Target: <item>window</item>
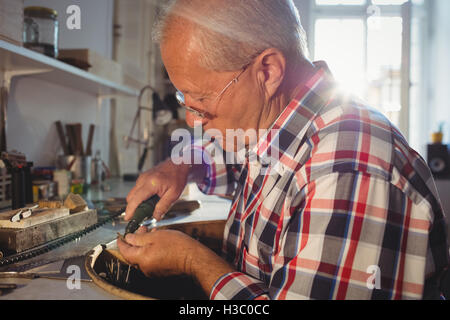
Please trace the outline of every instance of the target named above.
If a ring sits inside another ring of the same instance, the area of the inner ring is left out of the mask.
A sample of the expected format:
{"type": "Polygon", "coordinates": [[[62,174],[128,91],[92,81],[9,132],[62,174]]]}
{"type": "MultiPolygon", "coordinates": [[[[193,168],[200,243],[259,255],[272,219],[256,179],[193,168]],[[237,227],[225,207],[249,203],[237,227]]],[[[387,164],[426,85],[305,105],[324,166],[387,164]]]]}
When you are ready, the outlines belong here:
{"type": "Polygon", "coordinates": [[[356,95],[363,99],[370,105],[378,109],[386,115],[396,126],[400,127],[402,87],[402,41],[403,23],[401,6],[408,0],[313,0],[313,24],[312,37],[313,45],[311,49],[314,60],[325,60],[343,90],[356,95]]]}

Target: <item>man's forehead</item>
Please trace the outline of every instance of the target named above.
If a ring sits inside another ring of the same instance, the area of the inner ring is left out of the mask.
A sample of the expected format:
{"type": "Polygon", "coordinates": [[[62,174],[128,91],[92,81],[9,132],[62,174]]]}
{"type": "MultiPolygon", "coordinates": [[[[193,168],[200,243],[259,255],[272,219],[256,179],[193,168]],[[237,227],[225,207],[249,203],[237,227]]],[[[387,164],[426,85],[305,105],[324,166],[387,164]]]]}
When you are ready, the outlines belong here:
{"type": "Polygon", "coordinates": [[[200,51],[198,48],[197,42],[195,38],[195,30],[191,23],[183,23],[184,19],[178,19],[172,20],[161,43],[161,52],[163,57],[164,63],[178,69],[182,66],[188,66],[193,64],[197,64],[200,56],[200,51]]]}
{"type": "Polygon", "coordinates": [[[184,84],[189,83],[197,83],[201,76],[209,72],[200,65],[201,52],[198,46],[198,43],[195,38],[195,31],[192,27],[185,24],[184,28],[181,22],[169,28],[161,44],[161,52],[163,61],[171,79],[175,86],[181,86],[177,89],[187,91],[194,90],[194,88],[183,88],[184,84]]]}

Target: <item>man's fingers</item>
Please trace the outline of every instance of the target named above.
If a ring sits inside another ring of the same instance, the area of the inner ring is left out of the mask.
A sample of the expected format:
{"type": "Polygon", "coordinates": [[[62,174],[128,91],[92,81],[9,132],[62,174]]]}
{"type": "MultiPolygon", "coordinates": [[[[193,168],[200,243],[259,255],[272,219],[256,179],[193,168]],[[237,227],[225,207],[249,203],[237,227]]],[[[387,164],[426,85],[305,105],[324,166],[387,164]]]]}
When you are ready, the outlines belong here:
{"type": "Polygon", "coordinates": [[[173,202],[161,199],[156,206],[154,212],[153,217],[158,221],[160,221],[165,214],[169,211],[171,206],[173,202]]]}
{"type": "Polygon", "coordinates": [[[144,201],[148,199],[155,194],[156,194],[155,190],[152,188],[148,188],[142,187],[138,189],[137,188],[133,195],[130,196],[127,201],[128,201],[127,207],[125,213],[125,221],[127,221],[131,219],[135,211],[140,204],[144,201]]]}
{"type": "Polygon", "coordinates": [[[134,197],[136,192],[138,189],[137,185],[135,185],[130,191],[127,196],[126,198],[127,202],[131,201],[133,197],[134,197]]]}
{"type": "Polygon", "coordinates": [[[130,201],[132,202],[128,202],[125,213],[125,221],[130,221],[138,205],[136,201],[130,201]]]}
{"type": "Polygon", "coordinates": [[[144,233],[129,234],[125,237],[125,241],[130,245],[136,247],[143,247],[150,244],[151,243],[149,238],[150,238],[151,233],[146,233],[148,232],[144,233]]]}
{"type": "Polygon", "coordinates": [[[142,226],[134,233],[139,234],[144,234],[148,232],[148,228],[146,226],[142,226]]]}
{"type": "Polygon", "coordinates": [[[175,201],[178,200],[179,195],[178,195],[172,190],[168,190],[157,204],[155,208],[155,210],[153,216],[156,220],[160,221],[165,214],[169,211],[175,201]]]}
{"type": "Polygon", "coordinates": [[[123,241],[119,238],[118,240],[117,238],[117,244],[119,251],[125,259],[126,261],[132,265],[137,265],[139,260],[142,253],[142,248],[137,246],[130,245],[130,244],[123,241]]]}

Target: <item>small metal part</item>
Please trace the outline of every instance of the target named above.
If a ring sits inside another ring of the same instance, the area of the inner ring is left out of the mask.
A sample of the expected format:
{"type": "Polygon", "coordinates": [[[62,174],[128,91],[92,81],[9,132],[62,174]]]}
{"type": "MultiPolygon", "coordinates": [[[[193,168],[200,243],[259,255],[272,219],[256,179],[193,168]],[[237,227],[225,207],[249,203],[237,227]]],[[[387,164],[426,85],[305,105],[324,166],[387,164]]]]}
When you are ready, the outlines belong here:
{"type": "Polygon", "coordinates": [[[38,274],[34,273],[16,272],[0,272],[0,279],[3,278],[3,279],[8,278],[14,278],[31,279],[35,279],[40,277],[38,274]]]}
{"type": "Polygon", "coordinates": [[[22,209],[20,210],[15,214],[11,217],[10,221],[13,222],[19,222],[21,219],[21,215],[23,210],[22,209]]]}
{"type": "Polygon", "coordinates": [[[117,282],[119,282],[120,274],[120,262],[121,261],[117,260],[117,282]]]}
{"type": "Polygon", "coordinates": [[[106,272],[99,274],[102,278],[114,285],[123,288],[128,287],[130,283],[131,268],[135,266],[127,265],[122,266],[122,262],[118,259],[112,259],[112,260],[105,262],[106,266],[106,272]]]}
{"type": "Polygon", "coordinates": [[[23,208],[18,211],[11,217],[10,221],[13,222],[20,222],[20,220],[28,218],[32,215],[33,211],[34,210],[39,208],[39,205],[34,205],[34,206],[26,208],[23,208]]]}
{"type": "Polygon", "coordinates": [[[123,235],[118,232],[117,234],[118,238],[119,239],[124,242],[127,243],[125,239],[124,235],[123,235]]]}
{"type": "Polygon", "coordinates": [[[112,275],[113,275],[113,272],[114,270],[112,262],[108,263],[107,262],[107,267],[109,271],[109,274],[112,275]]]}
{"type": "Polygon", "coordinates": [[[129,264],[127,274],[125,281],[125,284],[128,285],[129,281],[129,276],[131,268],[131,264],[130,266],[129,264]]]}
{"type": "Polygon", "coordinates": [[[39,208],[39,205],[35,205],[31,207],[24,209],[26,210],[22,212],[22,219],[24,219],[30,217],[32,215],[33,211],[39,208]]]}

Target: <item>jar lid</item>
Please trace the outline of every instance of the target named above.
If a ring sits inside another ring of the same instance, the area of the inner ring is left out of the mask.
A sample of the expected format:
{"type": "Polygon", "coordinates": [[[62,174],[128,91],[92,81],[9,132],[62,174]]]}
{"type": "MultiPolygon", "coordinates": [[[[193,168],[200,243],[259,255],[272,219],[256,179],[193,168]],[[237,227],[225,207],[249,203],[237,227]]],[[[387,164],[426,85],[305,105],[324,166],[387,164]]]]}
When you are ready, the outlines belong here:
{"type": "Polygon", "coordinates": [[[58,15],[57,11],[49,8],[43,7],[33,6],[28,7],[24,8],[24,13],[26,16],[50,19],[56,19],[58,15]]]}

